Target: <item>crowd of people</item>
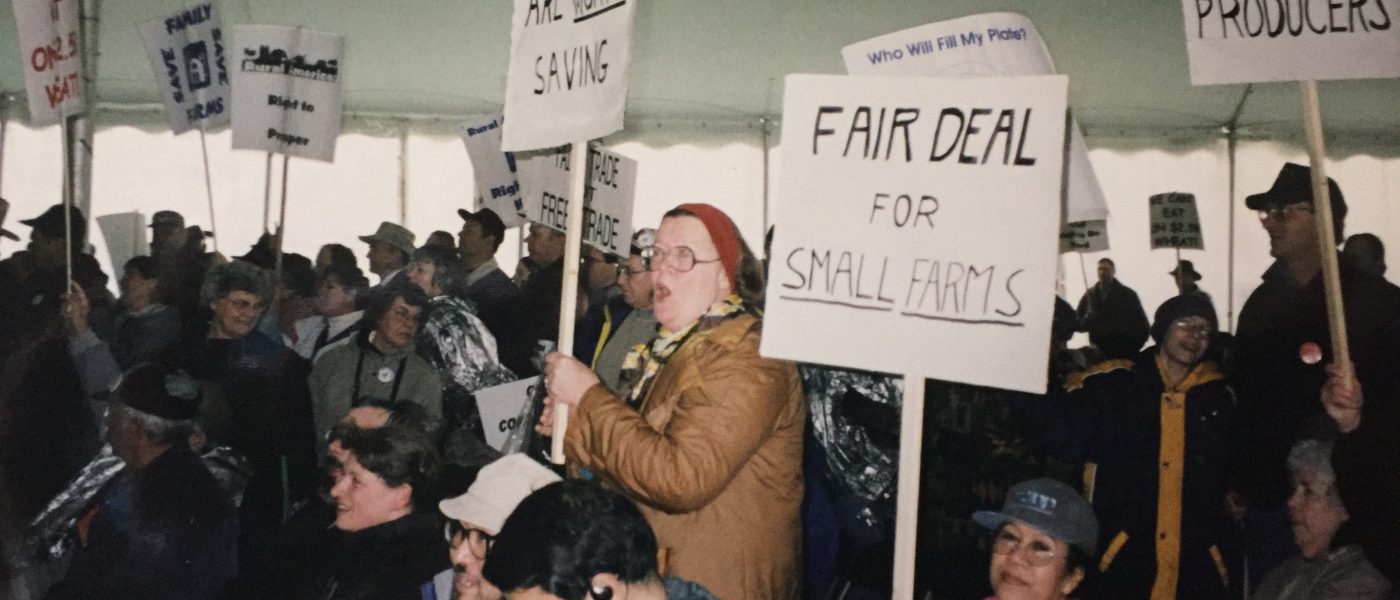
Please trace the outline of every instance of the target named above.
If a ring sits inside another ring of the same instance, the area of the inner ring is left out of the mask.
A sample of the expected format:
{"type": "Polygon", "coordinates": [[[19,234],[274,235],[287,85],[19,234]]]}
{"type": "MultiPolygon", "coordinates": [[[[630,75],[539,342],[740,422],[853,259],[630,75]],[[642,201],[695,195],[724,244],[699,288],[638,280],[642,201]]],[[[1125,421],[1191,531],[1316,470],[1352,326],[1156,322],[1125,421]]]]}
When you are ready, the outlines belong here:
{"type": "MultiPolygon", "coordinates": [[[[461,233],[433,232],[420,247],[413,232],[387,221],[364,237],[369,279],[353,249],[327,243],[313,259],[280,251],[270,234],[233,260],[205,250],[206,233],[169,210],[152,216],[150,253],[123,264],[117,298],[83,243],[87,218],[58,205],[29,220],[30,245],[0,264],[0,464],[8,582],[18,598],[711,599],[883,598],[889,597],[901,388],[898,377],[761,357],[765,266],[722,210],[692,202],[668,211],[654,229],[638,228],[626,257],[582,247],[574,346],[557,350],[566,236],[540,224],[529,225],[526,256],[512,277],[494,260],[507,228],[494,212],[459,210],[461,233]],[[553,435],[553,413],[568,406],[564,469],[548,465],[538,443],[504,450],[487,442],[478,392],[538,374],[543,392],[515,433],[537,441],[553,435]]],[[[1270,189],[1246,199],[1268,233],[1274,263],[1242,309],[1234,335],[1224,331],[1192,261],[1170,271],[1180,293],[1149,312],[1106,257],[1076,309],[1057,297],[1047,393],[1036,395],[943,382],[927,386],[918,535],[919,597],[1025,599],[1391,598],[1400,576],[1400,313],[1400,289],[1384,280],[1383,246],[1376,236],[1354,236],[1340,253],[1351,362],[1333,357],[1308,169],[1289,163],[1270,189]],[[1088,333],[1089,346],[1067,347],[1076,330],[1088,333]]],[[[1347,206],[1335,181],[1330,194],[1340,240],[1347,206]]]]}

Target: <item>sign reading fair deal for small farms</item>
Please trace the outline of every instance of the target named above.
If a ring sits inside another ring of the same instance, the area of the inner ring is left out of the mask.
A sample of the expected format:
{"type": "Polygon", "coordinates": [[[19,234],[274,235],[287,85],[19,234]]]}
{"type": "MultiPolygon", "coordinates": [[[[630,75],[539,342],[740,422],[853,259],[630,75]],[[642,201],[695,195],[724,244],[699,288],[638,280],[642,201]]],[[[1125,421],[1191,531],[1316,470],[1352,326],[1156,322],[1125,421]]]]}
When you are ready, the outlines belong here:
{"type": "Polygon", "coordinates": [[[223,30],[217,10],[211,2],[178,11],[166,17],[143,24],[140,29],[153,67],[172,131],[176,134],[195,128],[211,128],[227,123],[231,112],[230,83],[223,30]]]}
{"type": "Polygon", "coordinates": [[[1064,77],[945,79],[795,75],[786,78],[777,228],[772,251],[762,351],[765,356],[888,372],[921,374],[940,379],[1036,393],[1044,393],[1055,280],[1067,83],[1064,77]]]}
{"type": "MultiPolygon", "coordinates": [[[[891,75],[937,77],[1010,77],[1055,75],[1055,68],[1046,47],[1032,22],[1026,17],[1017,13],[1001,12],[974,15],[907,29],[847,46],[842,51],[848,73],[855,75],[891,75]]],[[[1072,122],[1065,210],[1065,221],[1104,220],[1108,215],[1107,203],[1087,153],[1087,146],[1077,124],[1072,122]]]]}
{"type": "Polygon", "coordinates": [[[502,221],[505,226],[514,227],[524,223],[522,214],[524,207],[517,175],[517,165],[513,153],[501,151],[501,115],[496,115],[484,121],[464,126],[460,130],[473,170],[475,186],[485,208],[490,208],[502,221]]]}
{"type": "MultiPolygon", "coordinates": [[[[589,171],[585,189],[585,210],[583,220],[582,240],[606,252],[625,257],[629,254],[632,232],[632,211],[637,172],[636,161],[593,145],[589,150],[589,171]]],[[[568,181],[569,167],[567,149],[533,157],[519,163],[526,219],[565,233],[570,200],[568,196],[568,181]]]]}
{"type": "Polygon", "coordinates": [[[1167,248],[1204,249],[1199,217],[1193,194],[1173,192],[1153,195],[1149,199],[1151,248],[1167,248]]]}
{"type": "Polygon", "coordinates": [[[260,150],[332,162],[340,123],[343,37],[335,34],[283,26],[248,25],[234,27],[235,50],[232,59],[237,65],[233,78],[233,148],[260,150]]]}
{"type": "Polygon", "coordinates": [[[78,4],[80,0],[13,0],[13,7],[19,35],[19,42],[32,124],[38,126],[57,124],[61,116],[70,116],[81,112],[84,106],[81,72],[81,44],[79,27],[78,4]]]}
{"type": "Polygon", "coordinates": [[[507,123],[503,136],[503,149],[511,151],[534,150],[602,137],[622,128],[627,89],[634,13],[637,0],[515,0],[511,36],[511,50],[504,113],[507,123]]]}
{"type": "Polygon", "coordinates": [[[1182,0],[1192,83],[1197,85],[1306,80],[1389,78],[1400,76],[1400,31],[1394,20],[1400,17],[1400,0],[1182,0]]]}

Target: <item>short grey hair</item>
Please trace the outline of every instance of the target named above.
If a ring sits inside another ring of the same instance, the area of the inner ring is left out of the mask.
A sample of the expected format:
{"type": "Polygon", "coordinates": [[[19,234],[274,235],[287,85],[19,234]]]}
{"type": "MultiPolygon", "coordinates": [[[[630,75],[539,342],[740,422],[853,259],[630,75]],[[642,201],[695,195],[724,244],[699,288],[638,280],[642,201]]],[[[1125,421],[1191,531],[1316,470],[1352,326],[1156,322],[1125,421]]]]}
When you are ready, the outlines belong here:
{"type": "Polygon", "coordinates": [[[111,409],[120,410],[120,417],[129,419],[137,424],[145,436],[154,443],[159,445],[170,444],[182,444],[187,443],[190,436],[194,431],[195,424],[193,420],[173,420],[149,414],[131,407],[121,402],[113,402],[111,409]]]}
{"type": "Polygon", "coordinates": [[[1296,475],[1300,472],[1305,471],[1313,473],[1318,479],[1326,483],[1329,499],[1340,501],[1340,497],[1335,485],[1336,477],[1331,461],[1332,451],[1332,443],[1313,439],[1305,439],[1294,445],[1290,451],[1287,460],[1287,466],[1292,474],[1296,475]]]}
{"type": "Polygon", "coordinates": [[[250,263],[238,260],[212,266],[206,274],[201,289],[201,303],[205,305],[225,297],[234,291],[244,291],[259,297],[264,304],[270,303],[272,294],[270,278],[262,269],[250,263]]]}

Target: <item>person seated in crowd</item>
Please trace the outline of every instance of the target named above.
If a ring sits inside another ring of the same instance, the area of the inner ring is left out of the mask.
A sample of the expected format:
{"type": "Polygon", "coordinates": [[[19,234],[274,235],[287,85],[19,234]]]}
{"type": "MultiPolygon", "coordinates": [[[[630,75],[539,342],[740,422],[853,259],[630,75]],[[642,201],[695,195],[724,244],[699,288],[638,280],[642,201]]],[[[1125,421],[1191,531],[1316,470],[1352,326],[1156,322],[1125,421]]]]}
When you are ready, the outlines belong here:
{"type": "Polygon", "coordinates": [[[482,574],[510,599],[597,600],[715,600],[715,596],[696,583],[659,575],[657,538],[636,506],[629,499],[589,482],[573,480],[548,484],[526,497],[507,518],[492,546],[482,574]]]}
{"type": "Polygon", "coordinates": [[[314,269],[319,277],[333,266],[344,268],[349,267],[359,268],[356,257],[349,248],[341,244],[332,243],[323,245],[318,251],[314,264],[314,269]]]}
{"type": "Polygon", "coordinates": [[[516,373],[522,373],[532,369],[528,361],[533,348],[533,340],[524,340],[515,321],[515,312],[520,290],[499,267],[495,255],[505,236],[506,227],[497,214],[488,207],[473,213],[464,209],[458,209],[457,213],[464,221],[458,237],[459,251],[469,271],[466,277],[465,297],[476,305],[478,316],[497,341],[501,363],[516,373]]]}
{"type": "Polygon", "coordinates": [[[425,593],[432,593],[432,576],[448,567],[447,544],[442,535],[443,521],[432,508],[439,459],[430,440],[424,432],[394,424],[365,430],[348,423],[338,426],[335,437],[341,449],[331,454],[336,458],[335,481],[330,492],[336,503],[335,531],[313,561],[298,570],[284,597],[312,600],[424,598],[425,593]]]}
{"type": "MultiPolygon", "coordinates": [[[[655,240],[655,229],[644,229],[634,234],[627,262],[612,270],[613,278],[621,292],[619,296],[590,309],[576,326],[574,356],[580,360],[589,363],[604,385],[615,394],[623,394],[619,381],[623,361],[634,346],[651,341],[656,336],[657,322],[652,310],[654,295],[651,272],[648,267],[649,260],[643,258],[644,247],[648,255],[655,240]]],[[[590,268],[588,277],[592,278],[594,268],[590,268]]]]}
{"type": "Polygon", "coordinates": [[[321,274],[317,292],[316,309],[318,314],[298,321],[295,326],[295,336],[285,339],[301,358],[313,360],[329,345],[351,337],[359,331],[364,313],[360,305],[369,288],[368,280],[355,266],[331,266],[321,274]]]}
{"type": "Polygon", "coordinates": [[[429,299],[415,286],[404,284],[390,286],[370,295],[365,312],[365,323],[373,324],[345,342],[329,346],[315,363],[309,381],[317,439],[326,434],[354,407],[374,400],[389,404],[408,402],[418,405],[435,422],[442,417],[442,382],[434,368],[416,354],[414,345],[429,299]]]}
{"type": "MultiPolygon", "coordinates": [[[[482,467],[467,492],[457,497],[441,500],[438,508],[448,520],[446,536],[451,545],[450,556],[452,564],[450,584],[455,600],[499,600],[503,597],[500,591],[482,578],[482,568],[492,542],[501,529],[506,519],[526,496],[544,486],[561,480],[557,474],[523,454],[510,454],[482,467]]],[[[440,590],[449,586],[440,576],[435,582],[440,590]]]]}
{"type": "Polygon", "coordinates": [[[118,306],[123,310],[109,323],[93,323],[91,317],[91,307],[81,286],[73,285],[64,306],[64,318],[69,337],[69,351],[86,394],[90,397],[110,390],[124,370],[154,359],[179,342],[182,328],[178,314],[173,308],[155,301],[155,291],[158,284],[155,260],[147,256],[138,256],[126,261],[120,281],[121,294],[118,306]]]}
{"type": "Polygon", "coordinates": [[[802,449],[805,407],[796,367],[790,362],[763,358],[758,353],[762,323],[752,310],[763,290],[761,265],[747,249],[730,217],[708,204],[683,204],[665,214],[658,232],[652,265],[656,316],[661,326],[657,339],[636,349],[624,362],[623,395],[611,393],[588,367],[567,354],[550,353],[546,369],[549,394],[536,431],[550,435],[555,402],[573,407],[563,446],[568,460],[637,500],[668,557],[665,574],[695,580],[727,600],[796,598],[799,592],[800,504],[803,496],[802,449]]]}
{"type": "Polygon", "coordinates": [[[385,286],[401,275],[415,249],[414,244],[414,234],[402,226],[388,222],[382,222],[374,234],[358,237],[361,241],[367,243],[370,249],[366,256],[369,262],[368,270],[381,278],[377,287],[385,286]]]}
{"type": "Polygon", "coordinates": [[[236,572],[237,521],[218,484],[202,460],[190,448],[190,438],[200,402],[199,385],[184,372],[154,364],[144,364],[127,371],[110,397],[106,420],[113,450],[126,466],[102,488],[93,502],[95,507],[78,526],[79,543],[66,578],[50,589],[46,597],[55,600],[85,598],[211,599],[236,572]]]}
{"type": "Polygon", "coordinates": [[[495,339],[475,314],[475,307],[464,296],[468,271],[454,249],[431,247],[418,249],[408,269],[408,279],[430,297],[427,319],[417,337],[418,351],[438,373],[443,384],[443,417],[448,438],[446,452],[449,461],[463,464],[470,462],[465,457],[485,448],[484,432],[474,394],[478,390],[514,381],[516,376],[499,363],[495,339]]]}
{"type": "Polygon", "coordinates": [[[1331,461],[1331,443],[1305,439],[1292,447],[1287,464],[1292,476],[1293,491],[1287,503],[1294,539],[1300,554],[1270,570],[1253,596],[1253,600],[1383,600],[1391,598],[1389,583],[1366,557],[1361,548],[1354,544],[1334,545],[1335,533],[1349,517],[1336,488],[1335,475],[1331,461]]]}
{"type": "Polygon", "coordinates": [[[995,594],[987,600],[1061,600],[1071,597],[1090,567],[1090,557],[1095,555],[1099,527],[1092,506],[1070,486],[1052,479],[1037,479],[1019,483],[1009,489],[1001,511],[979,511],[973,514],[973,521],[994,533],[991,543],[990,582],[995,594]]]}
{"type": "Polygon", "coordinates": [[[1143,598],[1153,596],[1199,599],[1228,598],[1227,552],[1234,527],[1226,510],[1226,431],[1235,401],[1217,365],[1205,358],[1216,326],[1216,315],[1208,302],[1195,295],[1181,295],[1164,302],[1156,311],[1151,334],[1158,345],[1143,351],[1135,360],[1105,361],[1068,380],[1066,404],[1071,414],[1062,415],[1076,431],[1066,461],[1083,466],[1086,494],[1092,501],[1103,536],[1099,541],[1105,550],[1096,570],[1085,582],[1086,598],[1143,598]]]}

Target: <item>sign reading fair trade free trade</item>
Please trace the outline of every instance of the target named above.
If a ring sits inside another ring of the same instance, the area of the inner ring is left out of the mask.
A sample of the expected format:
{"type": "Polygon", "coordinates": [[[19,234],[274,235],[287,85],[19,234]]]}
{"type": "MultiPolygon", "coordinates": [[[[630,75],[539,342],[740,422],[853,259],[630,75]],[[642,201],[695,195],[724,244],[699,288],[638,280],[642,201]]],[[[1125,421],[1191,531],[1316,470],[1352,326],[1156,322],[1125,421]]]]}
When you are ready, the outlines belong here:
{"type": "Polygon", "coordinates": [[[1285,81],[1385,78],[1400,77],[1400,0],[1181,0],[1192,84],[1197,85],[1285,81]]]}
{"type": "Polygon", "coordinates": [[[1058,260],[1056,253],[1065,127],[1067,79],[1059,76],[970,79],[790,75],[785,84],[777,222],[771,257],[762,348],[763,356],[887,372],[919,374],[939,379],[1043,394],[1058,260]]]}
{"type": "Polygon", "coordinates": [[[78,4],[82,0],[13,0],[13,8],[19,36],[19,43],[32,125],[43,126],[57,124],[60,118],[80,113],[84,107],[84,87],[82,82],[81,47],[78,4]]]}
{"type": "Polygon", "coordinates": [[[637,0],[514,0],[504,115],[507,121],[502,141],[504,150],[515,151],[535,150],[598,138],[622,129],[627,92],[634,16],[637,0]]]}
{"type": "MultiPolygon", "coordinates": [[[[600,147],[590,146],[589,151],[589,172],[586,180],[582,240],[608,253],[623,257],[629,254],[632,234],[632,212],[636,186],[637,161],[600,147]]],[[[566,233],[567,214],[572,203],[568,197],[569,166],[567,149],[552,153],[541,154],[518,162],[526,219],[566,233]]]]}
{"type": "Polygon", "coordinates": [[[168,120],[173,133],[178,134],[194,128],[212,128],[228,123],[231,114],[230,79],[226,54],[227,44],[217,8],[211,3],[203,3],[141,25],[140,31],[155,73],[159,92],[165,105],[168,120]]]}
{"type": "Polygon", "coordinates": [[[340,127],[343,36],[293,27],[258,25],[234,26],[234,50],[230,60],[235,64],[233,76],[233,148],[272,152],[332,162],[340,127]]]}

